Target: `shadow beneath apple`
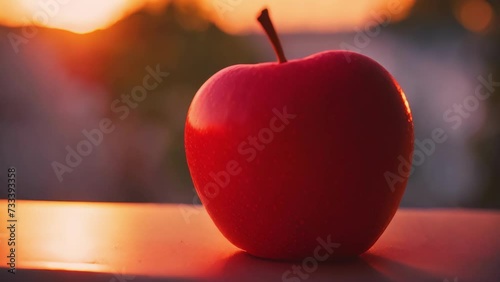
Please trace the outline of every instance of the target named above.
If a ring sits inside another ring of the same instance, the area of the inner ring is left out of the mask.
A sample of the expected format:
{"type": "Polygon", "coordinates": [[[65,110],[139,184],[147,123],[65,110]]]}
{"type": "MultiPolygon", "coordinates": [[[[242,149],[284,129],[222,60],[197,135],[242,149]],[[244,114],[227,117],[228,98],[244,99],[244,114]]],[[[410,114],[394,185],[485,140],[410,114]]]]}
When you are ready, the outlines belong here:
{"type": "Polygon", "coordinates": [[[208,277],[207,281],[236,281],[240,282],[255,281],[288,281],[292,282],[305,281],[369,281],[373,282],[400,281],[442,281],[443,277],[433,276],[420,269],[391,260],[371,254],[366,254],[359,257],[347,260],[319,263],[317,267],[307,265],[304,267],[301,262],[285,262],[258,258],[241,251],[239,251],[227,259],[217,272],[208,277]]]}

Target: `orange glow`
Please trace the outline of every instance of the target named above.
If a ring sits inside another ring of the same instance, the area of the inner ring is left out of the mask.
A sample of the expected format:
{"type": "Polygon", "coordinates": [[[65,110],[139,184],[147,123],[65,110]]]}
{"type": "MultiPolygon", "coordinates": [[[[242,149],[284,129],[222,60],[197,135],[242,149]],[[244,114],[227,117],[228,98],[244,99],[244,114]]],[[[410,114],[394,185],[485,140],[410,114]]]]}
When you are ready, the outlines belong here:
{"type": "MultiPolygon", "coordinates": [[[[216,270],[213,260],[222,261],[238,250],[223,238],[201,207],[169,205],[65,202],[25,201],[17,201],[16,245],[17,269],[31,269],[106,272],[118,275],[145,275],[187,277],[194,275],[202,276],[216,270]],[[185,218],[186,212],[190,215],[188,222],[185,218]],[[188,262],[181,258],[190,257],[188,262]]],[[[5,244],[8,235],[4,226],[0,231],[0,243],[5,244]]],[[[0,256],[4,258],[8,255],[7,248],[1,247],[0,256]]],[[[7,222],[6,213],[0,213],[0,222],[7,222]]],[[[6,207],[6,200],[0,200],[0,207],[6,207]]]]}
{"type": "Polygon", "coordinates": [[[328,1],[318,0],[313,1],[293,0],[262,0],[248,1],[204,0],[203,2],[207,9],[213,13],[213,18],[217,25],[227,32],[236,34],[254,32],[261,32],[261,28],[256,22],[256,17],[263,7],[269,7],[271,17],[280,33],[301,32],[325,32],[348,31],[363,27],[368,23],[373,22],[381,13],[389,15],[392,21],[397,21],[406,17],[410,9],[414,4],[415,0],[403,0],[399,1],[389,0],[359,0],[355,1],[333,0],[328,1]],[[399,9],[393,9],[395,5],[399,9]]]}
{"type": "Polygon", "coordinates": [[[126,0],[109,0],[103,1],[99,0],[63,1],[49,1],[27,0],[21,0],[19,4],[23,5],[24,9],[27,14],[26,19],[38,25],[64,29],[78,33],[86,33],[101,28],[105,27],[115,22],[119,17],[123,15],[124,11],[128,4],[126,0]],[[45,5],[42,3],[49,3],[52,5],[45,5]]]}
{"type": "Polygon", "coordinates": [[[104,247],[103,242],[113,233],[97,220],[94,215],[102,212],[102,205],[85,203],[62,203],[52,204],[48,202],[42,202],[32,205],[20,202],[19,206],[24,205],[22,210],[18,210],[18,218],[22,219],[17,224],[22,232],[18,233],[18,243],[22,242],[24,248],[17,248],[19,251],[18,256],[23,256],[23,261],[19,262],[21,268],[57,269],[91,271],[105,271],[109,268],[96,260],[96,253],[104,247]],[[103,241],[97,240],[97,234],[102,236],[103,241]],[[24,216],[27,212],[31,216],[24,216]]]}
{"type": "Polygon", "coordinates": [[[47,242],[41,246],[41,251],[42,251],[50,255],[54,261],[62,261],[72,263],[89,260],[91,253],[90,253],[92,246],[95,242],[90,241],[89,235],[91,224],[91,218],[85,215],[85,207],[74,206],[66,209],[64,214],[59,214],[55,213],[50,216],[54,222],[58,222],[58,232],[52,235],[53,240],[47,242]]]}
{"type": "MultiPolygon", "coordinates": [[[[259,11],[264,7],[270,8],[272,17],[278,27],[278,32],[299,32],[306,31],[327,32],[349,30],[361,27],[373,20],[374,15],[387,11],[388,7],[392,3],[398,3],[401,9],[396,13],[390,13],[392,21],[397,21],[405,17],[415,0],[403,0],[399,1],[385,0],[367,0],[349,1],[337,0],[325,1],[317,0],[313,1],[293,0],[258,0],[254,1],[232,0],[185,0],[179,2],[186,3],[190,1],[199,3],[209,18],[225,31],[231,33],[237,33],[260,32],[260,28],[255,19],[259,11]]],[[[15,26],[33,24],[68,30],[77,33],[86,33],[99,29],[105,29],[123,17],[144,6],[159,8],[166,4],[170,0],[147,0],[141,1],[125,0],[20,0],[18,1],[3,1],[0,5],[0,24],[15,26]]]]}
{"type": "Polygon", "coordinates": [[[482,32],[486,30],[490,26],[493,21],[494,14],[491,5],[487,1],[483,0],[469,0],[460,3],[455,12],[457,18],[460,23],[467,29],[474,32],[482,32]]]}

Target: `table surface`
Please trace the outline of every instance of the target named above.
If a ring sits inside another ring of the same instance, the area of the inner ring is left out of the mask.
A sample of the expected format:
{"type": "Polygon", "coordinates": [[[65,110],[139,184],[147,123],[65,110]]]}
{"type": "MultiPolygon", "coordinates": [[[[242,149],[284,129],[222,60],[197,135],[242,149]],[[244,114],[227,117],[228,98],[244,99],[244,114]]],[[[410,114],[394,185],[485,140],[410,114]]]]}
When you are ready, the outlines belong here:
{"type": "MultiPolygon", "coordinates": [[[[7,272],[6,264],[8,231],[4,226],[0,230],[0,281],[96,281],[109,282],[142,281],[282,281],[283,273],[299,263],[270,261],[252,257],[233,246],[221,235],[202,207],[170,204],[100,203],[25,201],[17,201],[16,208],[16,263],[17,273],[13,275],[7,272]]],[[[491,282],[500,281],[500,211],[460,210],[456,209],[432,210],[400,209],[387,229],[371,250],[353,261],[320,264],[317,270],[308,274],[307,280],[296,279],[291,281],[425,281],[448,282],[480,281],[491,282]]],[[[1,200],[0,226],[7,225],[6,200],[1,200]]]]}

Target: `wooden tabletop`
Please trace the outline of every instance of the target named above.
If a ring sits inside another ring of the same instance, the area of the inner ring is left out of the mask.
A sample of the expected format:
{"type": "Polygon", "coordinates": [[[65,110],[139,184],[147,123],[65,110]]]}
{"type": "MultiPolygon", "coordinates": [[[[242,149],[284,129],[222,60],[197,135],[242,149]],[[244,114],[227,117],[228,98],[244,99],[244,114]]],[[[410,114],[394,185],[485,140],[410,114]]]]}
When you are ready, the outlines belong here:
{"type": "Polygon", "coordinates": [[[0,203],[0,281],[92,281],[113,282],[136,281],[378,281],[409,281],[462,282],[469,281],[500,282],[500,211],[460,210],[456,209],[434,210],[400,209],[385,232],[372,249],[356,260],[321,264],[317,270],[305,273],[308,277],[286,276],[283,280],[283,273],[302,263],[268,261],[250,256],[230,244],[218,231],[202,207],[172,204],[150,204],[17,201],[16,206],[15,238],[16,244],[16,275],[9,274],[7,265],[9,253],[8,239],[10,235],[7,213],[7,202],[3,199],[0,203]]]}

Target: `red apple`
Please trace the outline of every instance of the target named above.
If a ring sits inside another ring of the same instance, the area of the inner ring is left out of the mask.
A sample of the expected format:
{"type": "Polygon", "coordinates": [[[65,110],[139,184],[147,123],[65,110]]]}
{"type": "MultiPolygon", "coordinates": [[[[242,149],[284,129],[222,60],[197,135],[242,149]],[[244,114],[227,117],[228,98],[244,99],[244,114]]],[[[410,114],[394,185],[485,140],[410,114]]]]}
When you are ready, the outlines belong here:
{"type": "Polygon", "coordinates": [[[258,17],[273,43],[281,62],[231,66],[215,74],[197,92],[189,109],[185,129],[185,148],[190,172],[197,192],[208,213],[223,235],[236,246],[256,256],[274,259],[300,259],[311,256],[318,246],[326,242],[341,244],[329,256],[334,257],[356,256],[368,250],[387,227],[398,207],[407,182],[407,175],[399,175],[395,183],[387,183],[385,172],[397,172],[400,157],[411,162],[414,135],[411,112],[404,94],[392,76],[380,64],[365,56],[347,51],[327,51],[299,60],[286,61],[266,10],[258,17]]]}

